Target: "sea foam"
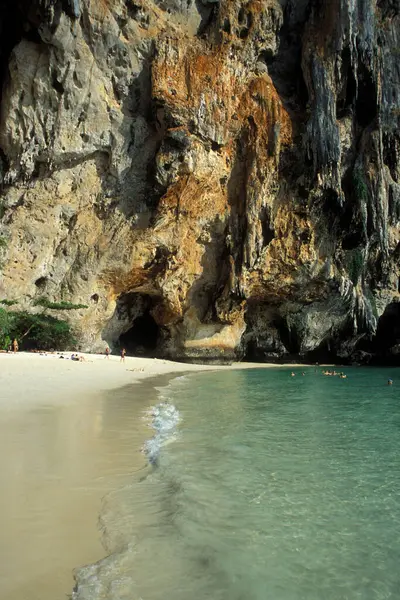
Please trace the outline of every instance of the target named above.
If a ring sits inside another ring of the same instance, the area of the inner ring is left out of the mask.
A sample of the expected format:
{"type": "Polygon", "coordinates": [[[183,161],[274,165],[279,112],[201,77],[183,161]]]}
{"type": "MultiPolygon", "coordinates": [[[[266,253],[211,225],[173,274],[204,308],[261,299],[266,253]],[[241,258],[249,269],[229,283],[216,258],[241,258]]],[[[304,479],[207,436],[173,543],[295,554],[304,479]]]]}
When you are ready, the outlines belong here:
{"type": "Polygon", "coordinates": [[[150,423],[155,432],[154,436],[145,442],[143,450],[151,464],[155,465],[157,464],[160,452],[162,446],[176,438],[178,425],[180,421],[180,414],[177,408],[172,404],[167,401],[163,401],[150,409],[147,414],[147,418],[150,418],[150,423]]]}

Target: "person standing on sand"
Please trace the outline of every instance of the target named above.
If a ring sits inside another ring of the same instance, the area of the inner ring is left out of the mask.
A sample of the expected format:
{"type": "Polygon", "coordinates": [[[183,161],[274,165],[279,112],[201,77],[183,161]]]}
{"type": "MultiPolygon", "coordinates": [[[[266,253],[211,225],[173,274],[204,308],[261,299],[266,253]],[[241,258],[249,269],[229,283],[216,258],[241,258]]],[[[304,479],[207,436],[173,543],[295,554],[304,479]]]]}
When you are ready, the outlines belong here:
{"type": "Polygon", "coordinates": [[[17,353],[19,349],[18,343],[16,338],[15,337],[12,343],[12,348],[14,353],[17,353]]]}
{"type": "Polygon", "coordinates": [[[120,362],[125,362],[125,358],[126,352],[125,348],[122,348],[121,353],[121,357],[120,362]]]}
{"type": "Polygon", "coordinates": [[[109,359],[110,351],[109,347],[107,347],[105,351],[105,358],[108,359],[109,359]]]}

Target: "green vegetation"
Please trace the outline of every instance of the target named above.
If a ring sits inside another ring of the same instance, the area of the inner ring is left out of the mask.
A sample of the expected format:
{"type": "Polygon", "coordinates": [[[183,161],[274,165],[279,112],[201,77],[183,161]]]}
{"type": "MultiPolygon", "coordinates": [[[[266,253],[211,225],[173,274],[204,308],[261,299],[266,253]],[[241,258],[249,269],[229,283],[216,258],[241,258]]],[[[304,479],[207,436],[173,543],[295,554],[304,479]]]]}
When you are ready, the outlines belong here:
{"type": "Polygon", "coordinates": [[[0,300],[0,304],[3,305],[8,306],[12,306],[18,304],[18,301],[16,300],[12,300],[2,299],[4,300],[0,300]]]}
{"type": "MultiPolygon", "coordinates": [[[[66,301],[52,302],[43,296],[33,301],[33,306],[44,308],[41,313],[33,314],[26,311],[8,311],[0,306],[0,349],[7,349],[15,337],[18,341],[20,349],[55,350],[61,350],[72,349],[76,344],[76,340],[68,322],[46,314],[46,310],[75,310],[89,308],[85,305],[71,303],[66,301]]],[[[15,306],[19,301],[3,299],[0,304],[7,307],[15,306]]]]}
{"type": "Polygon", "coordinates": [[[359,166],[354,168],[353,173],[353,185],[356,197],[358,201],[363,202],[367,202],[368,198],[368,188],[366,179],[365,174],[362,168],[359,166]]]}
{"type": "Polygon", "coordinates": [[[8,244],[6,238],[4,236],[0,235],[0,250],[2,249],[6,249],[8,244]]]}
{"type": "Polygon", "coordinates": [[[28,349],[49,350],[53,349],[62,350],[73,348],[76,342],[70,326],[67,322],[45,314],[31,314],[25,311],[21,311],[9,312],[4,309],[0,308],[0,345],[2,349],[7,349],[13,339],[16,338],[19,343],[20,349],[28,349]]]}
{"type": "Polygon", "coordinates": [[[0,349],[7,349],[11,343],[11,339],[9,334],[11,329],[11,318],[10,313],[0,307],[0,349]]]}
{"type": "Polygon", "coordinates": [[[75,304],[68,302],[63,301],[57,302],[52,302],[48,300],[48,299],[44,297],[40,297],[33,302],[33,306],[38,306],[42,307],[46,309],[57,310],[70,310],[85,309],[89,307],[87,305],[79,304],[75,304]]]}
{"type": "Polygon", "coordinates": [[[347,256],[346,265],[350,279],[355,287],[357,285],[362,275],[364,268],[364,253],[362,248],[356,248],[348,252],[347,256]]]}
{"type": "Polygon", "coordinates": [[[367,300],[369,303],[373,314],[376,319],[378,319],[378,314],[376,302],[375,297],[373,293],[369,287],[364,290],[364,295],[367,300]]]}

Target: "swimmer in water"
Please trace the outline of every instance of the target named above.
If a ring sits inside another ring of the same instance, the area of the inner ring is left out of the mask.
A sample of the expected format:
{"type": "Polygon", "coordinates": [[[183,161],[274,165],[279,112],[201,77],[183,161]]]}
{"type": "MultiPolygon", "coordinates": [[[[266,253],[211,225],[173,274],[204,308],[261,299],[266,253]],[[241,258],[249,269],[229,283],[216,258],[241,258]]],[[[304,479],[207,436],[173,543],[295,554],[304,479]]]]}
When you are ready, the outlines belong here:
{"type": "Polygon", "coordinates": [[[295,375],[295,373],[293,372],[291,372],[291,376],[294,377],[295,375]]]}
{"type": "Polygon", "coordinates": [[[387,385],[393,385],[393,380],[392,379],[388,379],[387,385]]]}

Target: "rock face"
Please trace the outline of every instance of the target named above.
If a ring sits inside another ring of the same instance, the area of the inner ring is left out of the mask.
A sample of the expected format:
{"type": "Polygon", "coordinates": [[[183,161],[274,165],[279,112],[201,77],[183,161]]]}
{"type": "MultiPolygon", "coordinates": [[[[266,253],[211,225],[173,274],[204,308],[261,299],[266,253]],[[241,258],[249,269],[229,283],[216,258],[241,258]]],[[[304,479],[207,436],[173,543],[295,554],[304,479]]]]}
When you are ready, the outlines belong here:
{"type": "Polygon", "coordinates": [[[0,170],[2,185],[0,204],[0,296],[18,300],[27,309],[37,295],[87,304],[89,308],[70,315],[84,350],[97,350],[122,344],[132,352],[147,352],[183,360],[222,361],[240,357],[262,360],[295,358],[399,362],[400,190],[399,180],[400,56],[400,0],[86,0],[15,0],[12,7],[0,7],[2,26],[0,64],[2,83],[0,135],[0,170]]]}

